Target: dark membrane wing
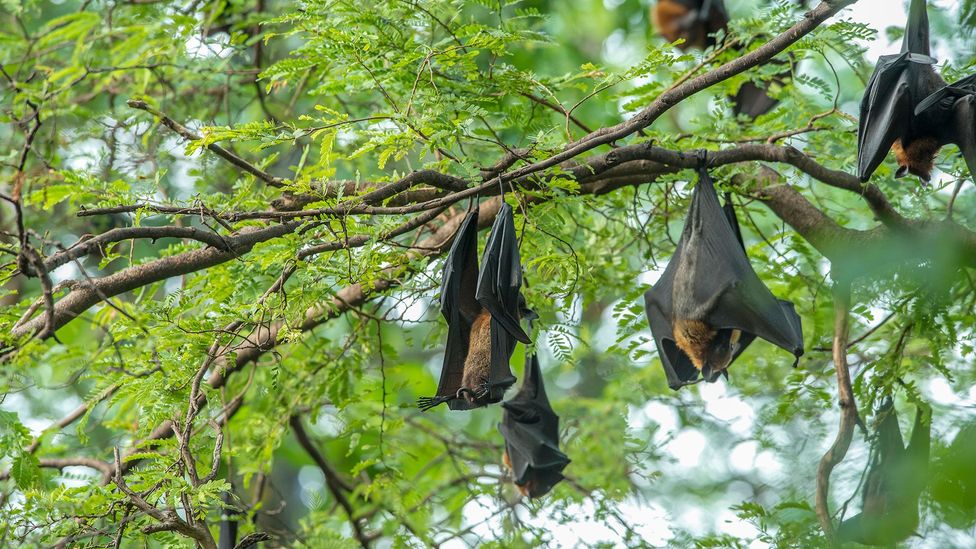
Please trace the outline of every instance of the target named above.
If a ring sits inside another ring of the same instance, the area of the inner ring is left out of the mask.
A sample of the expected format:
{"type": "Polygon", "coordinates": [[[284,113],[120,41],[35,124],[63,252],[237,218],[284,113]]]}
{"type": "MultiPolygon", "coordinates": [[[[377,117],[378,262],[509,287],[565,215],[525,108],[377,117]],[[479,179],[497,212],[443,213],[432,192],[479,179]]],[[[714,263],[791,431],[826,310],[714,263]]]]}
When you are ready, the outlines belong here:
{"type": "MultiPolygon", "coordinates": [[[[669,387],[676,390],[685,385],[695,382],[699,377],[699,372],[693,365],[688,357],[678,349],[674,342],[672,326],[672,296],[674,272],[678,261],[673,258],[656,284],[644,294],[646,316],[666,375],[669,387]]],[[[684,245],[680,240],[674,257],[679,256],[684,245]]]]}
{"type": "Polygon", "coordinates": [[[909,9],[907,22],[903,39],[902,52],[908,52],[926,55],[930,55],[930,48],[929,25],[926,8],[926,0],[912,0],[909,9]]]}
{"type": "Polygon", "coordinates": [[[477,283],[476,298],[491,314],[516,340],[526,343],[531,341],[520,325],[519,318],[520,302],[520,290],[522,282],[522,272],[512,209],[508,204],[503,203],[495,219],[482,259],[482,264],[477,283]]]}
{"type": "Polygon", "coordinates": [[[861,102],[858,131],[858,177],[863,181],[867,181],[887,155],[893,143],[907,131],[911,122],[912,106],[910,90],[910,76],[908,54],[903,54],[896,56],[882,56],[868,84],[861,102]]]}
{"type": "Polygon", "coordinates": [[[761,87],[755,83],[747,81],[740,87],[733,100],[733,112],[735,115],[744,114],[752,120],[770,111],[778,104],[779,101],[769,96],[765,88],[761,87]]]}
{"type": "Polygon", "coordinates": [[[550,491],[553,486],[563,478],[561,472],[571,460],[559,450],[558,416],[553,411],[546,395],[537,356],[527,356],[523,385],[511,399],[503,403],[503,418],[498,427],[505,441],[506,451],[510,459],[515,482],[521,486],[530,486],[529,497],[539,497],[550,491]]]}
{"type": "Polygon", "coordinates": [[[448,336],[436,396],[418,398],[418,405],[423,411],[445,402],[453,410],[464,410],[473,408],[465,399],[455,397],[462,384],[464,365],[468,353],[471,325],[480,308],[475,296],[478,267],[477,257],[478,209],[467,214],[460,226],[447,256],[442,274],[441,297],[441,312],[448,324],[448,336]]]}
{"type": "Polygon", "coordinates": [[[952,112],[952,117],[954,141],[957,145],[967,164],[972,178],[976,171],[976,95],[968,95],[955,102],[952,112]]]}
{"type": "Polygon", "coordinates": [[[694,278],[694,301],[704,304],[719,294],[717,306],[705,320],[715,329],[736,329],[743,331],[733,362],[758,336],[799,356],[804,352],[799,319],[791,305],[785,306],[772,295],[754,272],[745,254],[731,204],[724,208],[720,205],[711,178],[703,171],[694,193],[682,236],[675,253],[657,284],[645,294],[645,308],[653,336],[671,388],[675,389],[696,381],[700,375],[690,360],[675,344],[672,323],[672,297],[675,267],[681,260],[683,254],[698,254],[695,263],[704,270],[694,278]],[[691,237],[691,231],[697,231],[696,239],[700,244],[693,249],[685,244],[691,237]]]}
{"type": "Polygon", "coordinates": [[[879,408],[875,431],[876,436],[873,448],[873,456],[862,493],[862,508],[860,513],[842,522],[838,529],[838,539],[869,545],[892,545],[911,536],[917,527],[919,519],[918,500],[927,483],[930,436],[930,410],[920,406],[917,411],[911,441],[905,448],[892,400],[888,396],[879,408]]]}
{"type": "Polygon", "coordinates": [[[478,208],[468,213],[460,225],[446,259],[442,273],[441,297],[440,302],[442,315],[449,323],[453,322],[454,316],[459,313],[472,322],[480,307],[475,298],[477,285],[478,267],[477,253],[478,225],[478,208]]]}
{"type": "Polygon", "coordinates": [[[744,251],[745,247],[741,232],[730,193],[726,193],[725,196],[722,208],[727,220],[732,228],[737,240],[744,251]]]}

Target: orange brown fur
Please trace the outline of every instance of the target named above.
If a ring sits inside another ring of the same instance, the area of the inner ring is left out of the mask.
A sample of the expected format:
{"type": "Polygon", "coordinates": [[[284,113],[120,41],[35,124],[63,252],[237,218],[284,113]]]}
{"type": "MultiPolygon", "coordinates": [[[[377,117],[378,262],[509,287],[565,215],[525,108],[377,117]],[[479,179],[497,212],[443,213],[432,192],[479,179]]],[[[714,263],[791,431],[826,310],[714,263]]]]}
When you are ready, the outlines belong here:
{"type": "Polygon", "coordinates": [[[717,332],[705,323],[697,320],[675,319],[673,331],[676,345],[690,358],[696,369],[701,370],[708,356],[709,350],[717,332]]]}
{"type": "MultiPolygon", "coordinates": [[[[658,33],[664,37],[668,42],[674,42],[681,38],[687,38],[681,27],[681,19],[687,15],[689,11],[687,7],[671,0],[659,0],[652,10],[651,14],[652,24],[656,28],[658,33]]],[[[687,42],[681,45],[681,49],[692,47],[687,42]]]]}
{"type": "Polygon", "coordinates": [[[910,173],[926,180],[930,179],[934,164],[935,157],[941,148],[937,140],[931,137],[922,137],[911,141],[905,149],[901,139],[895,141],[892,148],[899,166],[905,169],[910,173]]]}
{"type": "MultiPolygon", "coordinates": [[[[491,314],[483,308],[472,324],[470,333],[468,352],[464,366],[461,386],[476,394],[481,394],[489,382],[491,357],[491,336],[490,327],[491,314]]],[[[466,398],[473,399],[473,395],[467,394],[466,398]]]]}

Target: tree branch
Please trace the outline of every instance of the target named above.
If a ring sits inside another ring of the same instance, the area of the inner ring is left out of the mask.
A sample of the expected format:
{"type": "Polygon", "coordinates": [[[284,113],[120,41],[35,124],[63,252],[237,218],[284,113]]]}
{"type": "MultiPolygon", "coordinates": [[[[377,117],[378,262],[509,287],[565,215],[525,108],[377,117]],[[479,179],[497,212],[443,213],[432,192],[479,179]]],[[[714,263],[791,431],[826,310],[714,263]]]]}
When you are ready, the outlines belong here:
{"type": "Polygon", "coordinates": [[[833,542],[834,531],[829,511],[829,478],[834,467],[843,461],[852,440],[854,429],[859,420],[851,383],[851,378],[847,362],[847,344],[849,332],[850,284],[848,280],[838,280],[834,286],[834,307],[835,311],[833,353],[838,389],[838,397],[841,413],[839,429],[833,444],[820,460],[817,473],[816,502],[816,512],[822,528],[828,539],[833,542]]]}
{"type": "MultiPolygon", "coordinates": [[[[280,178],[271,175],[236,155],[232,152],[216,144],[210,143],[206,148],[240,169],[256,177],[267,184],[276,187],[284,187],[284,181],[280,178]]],[[[152,114],[160,120],[166,127],[188,140],[199,141],[203,138],[144,101],[131,99],[126,103],[133,108],[143,110],[152,114]]]]}
{"type": "Polygon", "coordinates": [[[321,470],[325,478],[327,487],[340,506],[343,508],[352,527],[356,538],[360,545],[365,549],[369,549],[369,541],[345,493],[346,488],[335,470],[324,458],[307,434],[298,415],[292,415],[289,422],[299,443],[321,470]]]}

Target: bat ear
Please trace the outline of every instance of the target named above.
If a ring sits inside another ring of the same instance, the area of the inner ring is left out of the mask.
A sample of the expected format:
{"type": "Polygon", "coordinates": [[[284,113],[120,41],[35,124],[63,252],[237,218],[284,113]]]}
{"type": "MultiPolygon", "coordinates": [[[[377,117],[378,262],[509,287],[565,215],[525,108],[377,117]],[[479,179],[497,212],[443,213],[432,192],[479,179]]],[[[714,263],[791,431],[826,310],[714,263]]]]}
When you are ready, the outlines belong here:
{"type": "Polygon", "coordinates": [[[904,165],[900,165],[895,174],[895,178],[900,178],[905,177],[908,173],[908,167],[904,165]]]}

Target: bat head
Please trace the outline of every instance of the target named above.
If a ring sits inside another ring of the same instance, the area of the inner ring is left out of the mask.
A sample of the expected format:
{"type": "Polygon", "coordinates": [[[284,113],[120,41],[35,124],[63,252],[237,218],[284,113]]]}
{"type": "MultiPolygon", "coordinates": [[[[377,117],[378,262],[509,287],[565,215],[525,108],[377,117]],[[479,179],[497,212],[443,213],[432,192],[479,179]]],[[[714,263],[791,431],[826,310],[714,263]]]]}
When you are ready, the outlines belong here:
{"type": "Polygon", "coordinates": [[[704,361],[702,365],[702,374],[705,380],[709,382],[713,382],[717,380],[720,375],[728,376],[727,370],[739,346],[739,337],[742,333],[737,330],[724,329],[718,331],[710,344],[704,361]]]}
{"type": "Polygon", "coordinates": [[[892,148],[899,166],[894,177],[900,178],[909,174],[916,175],[926,184],[930,181],[935,159],[940,147],[936,139],[928,137],[911,140],[906,148],[901,138],[893,144],[892,148]]]}

